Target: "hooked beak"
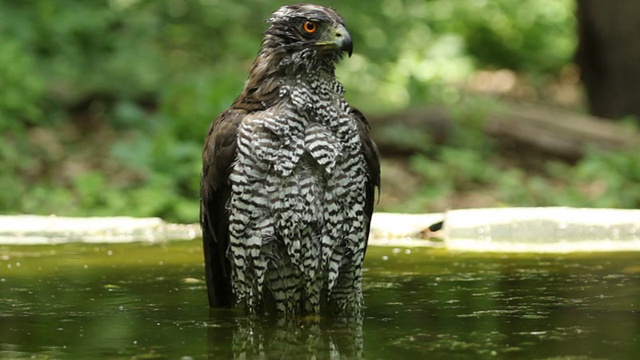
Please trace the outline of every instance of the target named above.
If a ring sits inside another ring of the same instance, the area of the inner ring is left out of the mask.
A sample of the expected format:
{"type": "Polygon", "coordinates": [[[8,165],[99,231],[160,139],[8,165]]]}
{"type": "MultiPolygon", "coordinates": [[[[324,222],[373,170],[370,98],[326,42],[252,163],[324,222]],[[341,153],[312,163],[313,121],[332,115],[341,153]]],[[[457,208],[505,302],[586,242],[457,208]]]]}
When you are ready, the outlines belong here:
{"type": "Polygon", "coordinates": [[[351,57],[353,50],[353,46],[351,36],[343,25],[338,24],[325,33],[324,39],[316,43],[316,45],[328,46],[333,48],[337,48],[348,53],[349,57],[351,57]]]}
{"type": "Polygon", "coordinates": [[[344,26],[338,25],[333,32],[334,42],[338,48],[343,51],[347,52],[350,58],[353,51],[353,45],[352,40],[350,35],[344,26]]]}

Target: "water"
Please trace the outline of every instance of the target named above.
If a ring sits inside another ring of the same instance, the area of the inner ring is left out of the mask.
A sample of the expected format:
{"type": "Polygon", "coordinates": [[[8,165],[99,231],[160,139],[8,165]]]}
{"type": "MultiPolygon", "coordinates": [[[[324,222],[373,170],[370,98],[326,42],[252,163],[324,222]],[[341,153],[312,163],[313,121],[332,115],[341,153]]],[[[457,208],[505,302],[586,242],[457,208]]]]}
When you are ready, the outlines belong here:
{"type": "Polygon", "coordinates": [[[200,244],[198,240],[152,245],[146,244],[26,246],[0,247],[0,358],[57,359],[76,358],[152,359],[255,358],[310,358],[312,353],[319,359],[362,357],[368,359],[452,359],[634,359],[640,351],[640,266],[639,253],[513,255],[495,254],[452,253],[441,249],[372,247],[368,250],[364,280],[366,309],[364,319],[347,321],[310,317],[286,324],[279,319],[249,319],[234,310],[209,310],[207,306],[200,244]]]}

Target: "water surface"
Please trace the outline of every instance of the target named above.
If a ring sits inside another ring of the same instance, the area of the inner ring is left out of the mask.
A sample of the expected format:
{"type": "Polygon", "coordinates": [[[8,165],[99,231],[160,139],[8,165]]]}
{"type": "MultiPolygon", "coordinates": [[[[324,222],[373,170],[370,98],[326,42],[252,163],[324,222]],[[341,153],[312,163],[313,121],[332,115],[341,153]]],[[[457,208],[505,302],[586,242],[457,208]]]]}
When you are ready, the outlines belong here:
{"type": "Polygon", "coordinates": [[[271,318],[250,319],[233,310],[211,310],[207,308],[200,241],[196,240],[151,245],[138,243],[109,245],[0,246],[0,358],[13,358],[215,359],[222,358],[332,358],[400,359],[404,358],[515,359],[634,359],[640,351],[640,317],[637,310],[640,293],[640,256],[636,253],[514,255],[449,252],[442,249],[373,247],[368,250],[364,281],[366,309],[363,319],[305,318],[290,322],[271,318]]]}

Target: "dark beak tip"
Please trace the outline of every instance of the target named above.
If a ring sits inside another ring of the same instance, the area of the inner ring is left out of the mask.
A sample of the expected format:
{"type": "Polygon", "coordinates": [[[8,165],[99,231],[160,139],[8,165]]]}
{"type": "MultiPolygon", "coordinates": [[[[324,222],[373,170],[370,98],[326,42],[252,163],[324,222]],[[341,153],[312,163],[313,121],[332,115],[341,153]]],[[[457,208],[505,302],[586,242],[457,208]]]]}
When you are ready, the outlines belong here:
{"type": "Polygon", "coordinates": [[[353,44],[350,38],[347,38],[342,45],[341,50],[347,52],[348,56],[351,57],[353,52],[353,44]]]}

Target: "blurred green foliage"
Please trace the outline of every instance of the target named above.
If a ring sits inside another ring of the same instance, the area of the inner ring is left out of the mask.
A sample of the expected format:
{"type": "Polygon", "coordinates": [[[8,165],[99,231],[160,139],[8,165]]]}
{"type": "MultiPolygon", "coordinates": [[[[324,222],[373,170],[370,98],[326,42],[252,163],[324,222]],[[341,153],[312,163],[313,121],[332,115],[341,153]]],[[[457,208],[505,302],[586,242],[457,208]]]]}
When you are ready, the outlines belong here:
{"type": "MultiPolygon", "coordinates": [[[[171,0],[120,0],[90,1],[68,0],[32,0],[0,2],[0,161],[0,211],[7,213],[160,216],[172,221],[197,222],[200,151],[209,124],[240,92],[266,26],[263,20],[285,1],[171,0]]],[[[356,54],[341,64],[337,72],[346,86],[349,100],[369,114],[430,102],[455,103],[463,94],[452,84],[483,68],[509,68],[533,77],[553,76],[570,62],[575,42],[572,0],[526,0],[516,3],[506,0],[379,0],[317,1],[338,9],[346,19],[356,45],[356,54]]],[[[565,201],[572,204],[594,200],[580,198],[580,191],[570,191],[562,197],[550,195],[548,180],[532,179],[518,169],[506,172],[482,163],[492,152],[478,126],[458,134],[459,143],[437,150],[436,157],[417,156],[410,165],[425,183],[424,190],[439,198],[462,188],[489,186],[500,187],[505,202],[520,204],[543,204],[548,201],[565,201]]],[[[613,189],[623,191],[630,183],[618,171],[603,179],[600,172],[619,170],[637,180],[637,172],[628,171],[625,154],[594,155],[576,167],[558,164],[549,173],[560,178],[567,173],[584,182],[603,181],[613,189]]],[[[627,197],[620,199],[602,197],[592,204],[606,206],[637,206],[640,200],[627,197]]]]}
{"type": "MultiPolygon", "coordinates": [[[[593,149],[582,159],[574,164],[558,160],[544,160],[530,168],[505,165],[511,161],[500,146],[490,139],[482,135],[481,129],[462,115],[458,120],[461,127],[455,137],[459,140],[471,137],[481,141],[465,142],[465,146],[454,144],[437,148],[430,157],[420,154],[411,156],[408,166],[418,177],[422,185],[414,195],[401,204],[392,206],[387,210],[407,212],[441,211],[459,198],[482,196],[483,205],[500,206],[559,206],[625,208],[640,208],[640,194],[636,189],[640,181],[640,164],[636,149],[615,152],[593,149]]],[[[524,153],[517,156],[535,157],[537,155],[524,153]]]]}

